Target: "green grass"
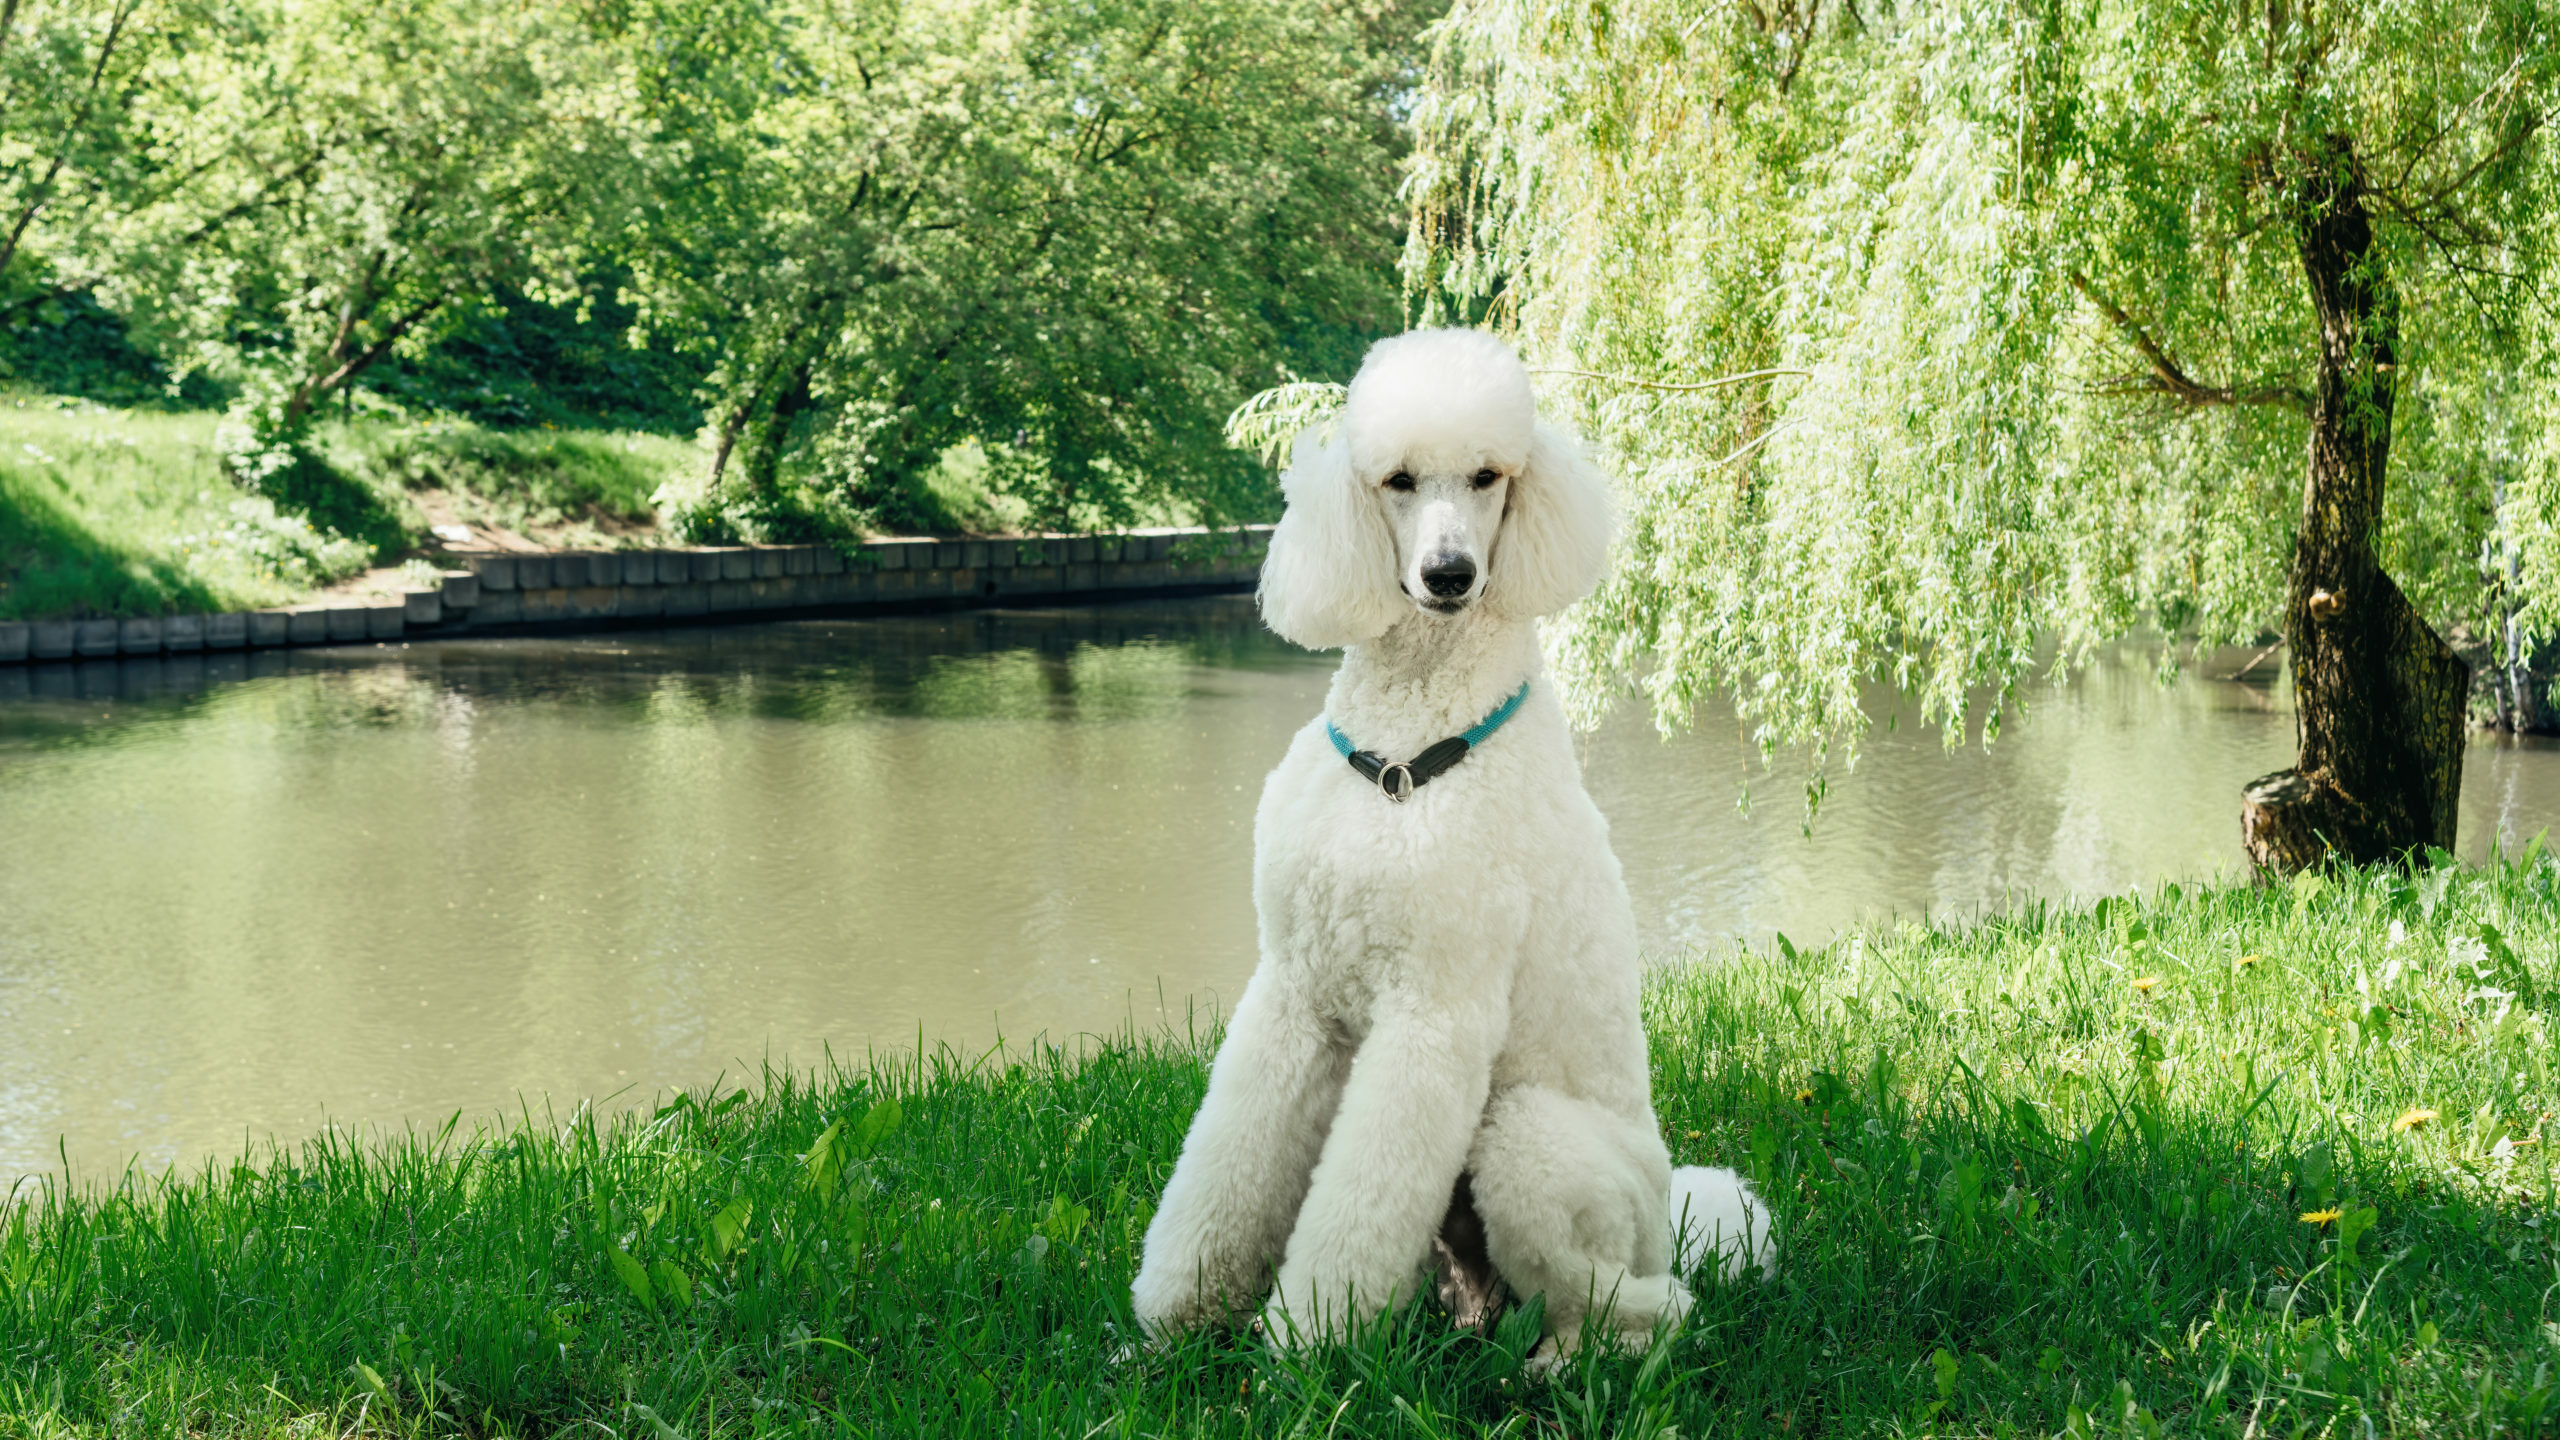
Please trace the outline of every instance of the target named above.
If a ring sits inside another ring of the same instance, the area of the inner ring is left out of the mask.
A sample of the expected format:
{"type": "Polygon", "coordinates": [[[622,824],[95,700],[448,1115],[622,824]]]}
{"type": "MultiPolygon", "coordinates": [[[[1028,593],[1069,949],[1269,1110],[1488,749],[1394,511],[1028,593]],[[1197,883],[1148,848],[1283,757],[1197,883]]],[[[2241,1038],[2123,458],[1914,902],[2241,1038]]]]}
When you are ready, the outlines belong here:
{"type": "Polygon", "coordinates": [[[44,397],[0,396],[0,619],[139,615],[248,608],[284,603],[369,564],[369,547],[325,534],[261,498],[244,495],[222,478],[211,414],[121,410],[44,397]]]}
{"type": "Polygon", "coordinates": [[[320,427],[317,460],[280,481],[273,498],[243,494],[224,477],[215,438],[218,414],[115,408],[50,396],[0,393],[0,620],[237,610],[291,603],[369,566],[396,558],[426,538],[426,520],[411,496],[421,486],[445,489],[460,520],[539,528],[581,545],[620,544],[654,524],[650,493],[694,461],[688,442],[637,432],[486,429],[466,421],[357,418],[320,427]]]}
{"type": "Polygon", "coordinates": [[[101,1192],[34,1191],[0,1227],[0,1434],[1225,1435],[2552,1435],[2560,1426],[2560,1242],[2550,1138],[2560,870],[2538,850],[2484,869],[2346,874],[2288,889],[2166,889],[2073,912],[2033,907],[1965,929],[1909,928],[1662,971],[1648,993],[1659,1108],[1677,1158],[1746,1168],[1774,1204],[1785,1253],[1774,1281],[1704,1289],[1686,1330],[1645,1357],[1586,1356],[1550,1385],[1523,1376],[1531,1316],[1477,1340],[1413,1311],[1342,1346],[1286,1358],[1232,1334],[1130,1356],[1126,1286],[1145,1224],[1205,1080],[1198,1050],[1182,1039],[876,1064],[687,1095],[634,1114],[306,1145],[172,1178],[131,1177],[101,1192]]]}
{"type": "Polygon", "coordinates": [[[329,454],[337,468],[386,490],[403,491],[432,486],[452,492],[459,519],[520,530],[580,525],[649,528],[656,523],[653,495],[669,481],[690,476],[704,462],[690,441],[645,432],[538,428],[494,430],[462,420],[359,421],[334,433],[329,454]]]}

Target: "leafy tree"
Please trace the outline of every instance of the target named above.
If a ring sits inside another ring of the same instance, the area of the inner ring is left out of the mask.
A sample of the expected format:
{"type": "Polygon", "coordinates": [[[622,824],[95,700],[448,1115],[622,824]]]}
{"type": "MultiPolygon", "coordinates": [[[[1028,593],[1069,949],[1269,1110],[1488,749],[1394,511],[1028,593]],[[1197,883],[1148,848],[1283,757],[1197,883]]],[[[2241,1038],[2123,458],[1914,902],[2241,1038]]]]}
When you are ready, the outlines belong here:
{"type": "Polygon", "coordinates": [[[146,173],[184,177],[186,183],[132,196],[99,249],[100,292],[183,371],[204,370],[240,387],[230,448],[244,481],[288,485],[304,463],[298,444],[317,411],[398,346],[422,347],[512,285],[572,289],[592,216],[612,208],[620,113],[611,60],[568,7],[542,3],[490,6],[445,0],[387,8],[326,0],[227,9],[189,44],[164,47],[137,102],[146,173]]]}
{"type": "Polygon", "coordinates": [[[637,310],[622,298],[617,275],[603,271],[583,281],[586,293],[559,303],[545,302],[505,285],[429,347],[395,351],[366,372],[365,387],[412,409],[461,415],[490,428],[595,426],[691,436],[701,425],[702,409],[695,394],[706,368],[698,357],[660,346],[641,348],[628,343],[637,310]]]}
{"type": "Polygon", "coordinates": [[[711,456],[696,525],[771,535],[804,523],[782,490],[785,461],[829,480],[856,511],[893,526],[926,518],[921,479],[951,448],[976,441],[992,459],[992,480],[1055,525],[1120,521],[1167,503],[1206,516],[1246,514],[1268,502],[1261,472],[1217,441],[1217,420],[1248,390],[1300,368],[1338,368],[1368,336],[1394,323],[1392,170],[1381,101],[1395,24],[1344,7],[1290,0],[666,0],[628,15],[652,181],[627,249],[647,325],[713,352],[711,456]]]}
{"type": "Polygon", "coordinates": [[[1643,687],[1668,725],[1725,688],[1764,743],[1856,741],[1870,681],[1917,687],[1925,714],[1958,734],[1972,693],[1992,691],[1991,728],[2050,635],[2065,666],[2142,625],[2224,642],[2282,626],[2303,730],[2298,767],[2251,787],[2247,830],[2256,859],[2299,866],[2331,847],[2360,859],[2452,840],[2467,671],[2435,630],[2497,643],[2513,701],[2519,646],[2560,624],[2560,422],[2548,264],[2556,173],[2546,132],[2560,93],[2560,39],[2539,0],[1951,0],[1862,7],[1853,0],[1635,0],[1615,4],[1464,0],[1443,24],[1422,109],[1407,276],[1434,317],[1489,317],[1544,361],[1631,477],[1632,525],[1617,578],[1574,618],[1564,645],[1587,705],[1618,683],[1643,687]]]}
{"type": "Polygon", "coordinates": [[[60,232],[78,233],[123,157],[126,101],[139,63],[157,38],[152,29],[165,15],[145,12],[144,0],[0,0],[0,320],[14,321],[72,289],[55,274],[46,243],[60,232]]]}

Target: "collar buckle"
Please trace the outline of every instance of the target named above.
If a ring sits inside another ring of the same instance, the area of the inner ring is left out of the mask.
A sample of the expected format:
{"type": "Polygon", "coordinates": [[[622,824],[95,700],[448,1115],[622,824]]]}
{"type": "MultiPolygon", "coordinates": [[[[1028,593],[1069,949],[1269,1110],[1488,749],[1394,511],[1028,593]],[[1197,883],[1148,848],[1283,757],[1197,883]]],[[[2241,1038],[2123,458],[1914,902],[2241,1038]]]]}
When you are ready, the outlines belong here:
{"type": "Polygon", "coordinates": [[[1438,741],[1408,761],[1388,761],[1373,752],[1357,749],[1346,735],[1328,718],[1323,723],[1328,740],[1359,776],[1372,781],[1390,802],[1400,804],[1409,800],[1417,788],[1449,770],[1509,720],[1527,698],[1531,687],[1525,680],[1506,701],[1467,732],[1438,741]]]}

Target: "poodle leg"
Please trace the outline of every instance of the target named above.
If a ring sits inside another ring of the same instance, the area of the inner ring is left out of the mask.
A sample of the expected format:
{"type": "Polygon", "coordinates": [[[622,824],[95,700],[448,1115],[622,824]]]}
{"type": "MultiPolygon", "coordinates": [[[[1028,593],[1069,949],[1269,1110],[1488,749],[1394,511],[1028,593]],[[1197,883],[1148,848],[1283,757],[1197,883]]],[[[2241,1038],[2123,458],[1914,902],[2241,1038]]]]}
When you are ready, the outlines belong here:
{"type": "Polygon", "coordinates": [[[1131,1289],[1136,1314],[1151,1336],[1234,1318],[1258,1300],[1286,1242],[1341,1094],[1348,1058],[1309,1009],[1258,973],[1248,986],[1212,1064],[1210,1084],[1147,1233],[1141,1267],[1131,1289]]]}
{"type": "Polygon", "coordinates": [[[1414,1291],[1450,1202],[1489,1087],[1491,1059],[1503,1025],[1499,1003],[1478,996],[1454,1003],[1391,994],[1380,998],[1369,1035],[1358,1051],[1264,1316],[1267,1334],[1280,1343],[1315,1341],[1338,1333],[1345,1321],[1395,1306],[1414,1291]]]}
{"type": "Polygon", "coordinates": [[[1491,1258],[1512,1291],[1524,1298],[1544,1293],[1548,1331],[1564,1354],[1578,1346],[1586,1318],[1597,1312],[1605,1332],[1618,1345],[1641,1349],[1659,1324],[1675,1324],[1688,1308],[1689,1293],[1670,1272],[1672,1234],[1667,1202],[1672,1180],[1667,1151],[1649,1124],[1545,1087],[1522,1086],[1495,1098],[1487,1109],[1468,1164],[1491,1258]]]}

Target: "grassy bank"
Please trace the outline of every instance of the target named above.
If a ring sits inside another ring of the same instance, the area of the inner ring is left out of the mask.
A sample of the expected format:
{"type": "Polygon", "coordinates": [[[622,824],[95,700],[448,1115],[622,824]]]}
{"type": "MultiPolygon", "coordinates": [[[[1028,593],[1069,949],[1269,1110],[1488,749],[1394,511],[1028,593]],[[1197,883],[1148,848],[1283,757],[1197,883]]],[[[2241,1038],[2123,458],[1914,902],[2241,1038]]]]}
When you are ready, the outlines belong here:
{"type": "Polygon", "coordinates": [[[617,431],[493,430],[463,420],[360,418],[323,426],[316,442],[321,461],[279,500],[244,494],[224,477],[215,440],[218,414],[116,408],[51,396],[0,394],[0,619],[139,615],[257,608],[291,602],[426,543],[431,517],[512,530],[579,545],[612,545],[653,525],[650,492],[693,464],[690,443],[659,435],[617,431]]]}
{"type": "Polygon", "coordinates": [[[28,1194],[0,1228],[0,1434],[1226,1435],[2551,1434],[2560,1427],[2560,1228],[2551,1146],[2560,869],[2540,852],[2483,870],[2354,875],[2292,889],[2175,891],[2068,913],[2036,908],[1964,931],[1910,929],[1665,971],[1649,993],[1660,1111],[1677,1156],[1750,1170],[1774,1204],[1786,1252],[1773,1282],[1704,1291],[1687,1330],[1646,1358],[1589,1357],[1551,1386],[1524,1379],[1525,1315],[1479,1341],[1415,1312],[1344,1348],[1280,1358],[1232,1335],[1129,1358],[1125,1293],[1138,1242],[1205,1074],[1182,1041],[881,1065],[686,1096],[616,1121],[580,1115],[362,1145],[331,1141],[94,1194],[28,1194]]]}

